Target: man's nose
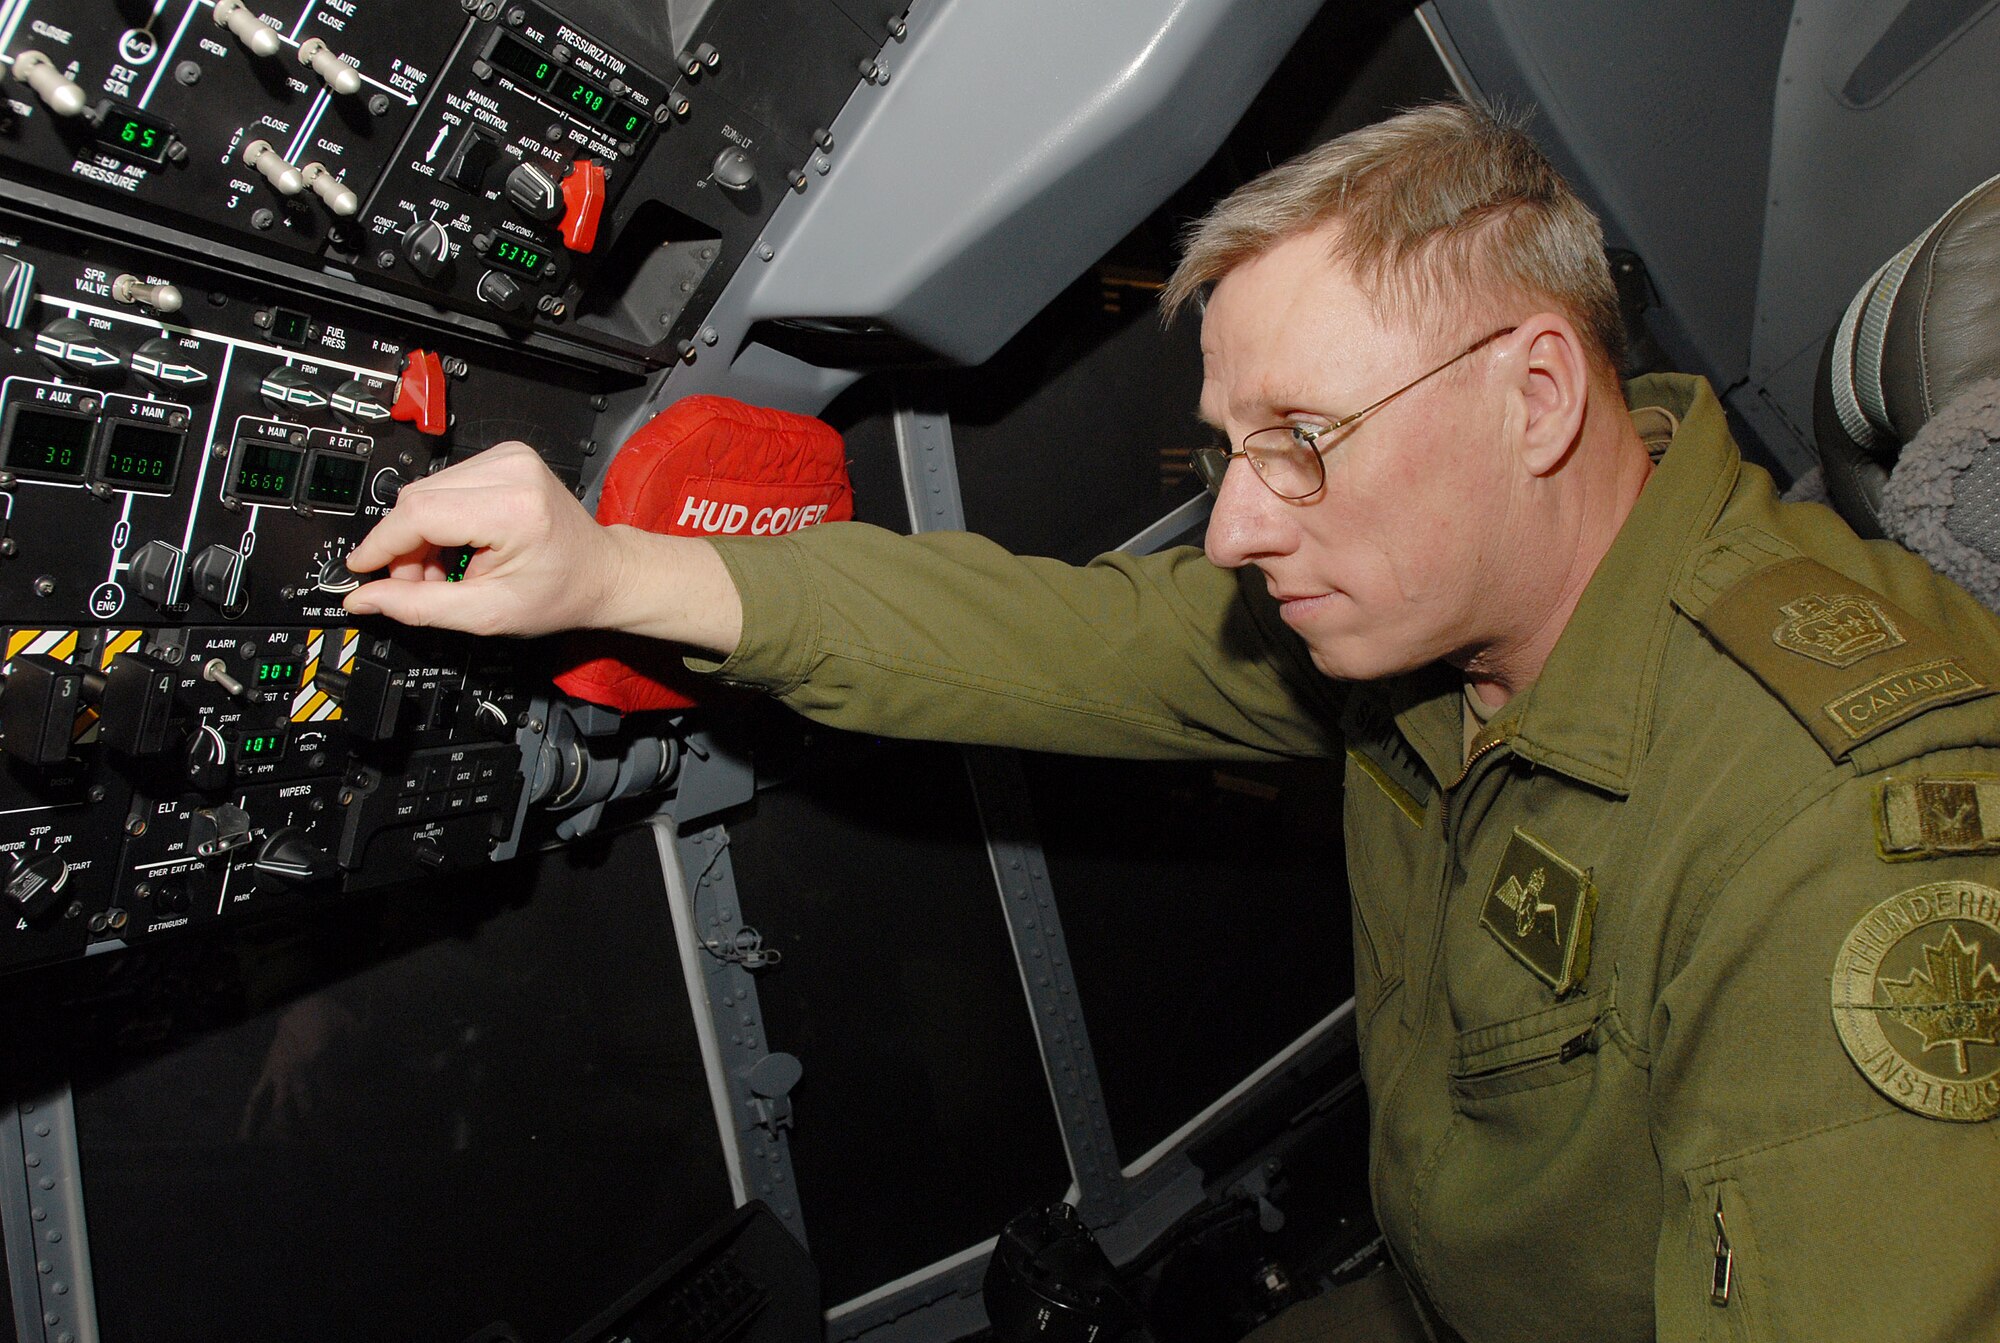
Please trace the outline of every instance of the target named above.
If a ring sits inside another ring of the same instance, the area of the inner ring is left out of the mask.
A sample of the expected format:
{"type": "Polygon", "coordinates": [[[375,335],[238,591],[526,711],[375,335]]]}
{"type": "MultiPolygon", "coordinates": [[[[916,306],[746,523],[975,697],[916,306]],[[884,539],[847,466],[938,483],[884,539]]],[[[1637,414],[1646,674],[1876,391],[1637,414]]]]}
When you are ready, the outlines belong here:
{"type": "Polygon", "coordinates": [[[1239,567],[1280,550],[1283,519],[1273,515],[1282,504],[1256,476],[1248,460],[1231,460],[1212,509],[1203,547],[1211,563],[1224,568],[1239,567]]]}

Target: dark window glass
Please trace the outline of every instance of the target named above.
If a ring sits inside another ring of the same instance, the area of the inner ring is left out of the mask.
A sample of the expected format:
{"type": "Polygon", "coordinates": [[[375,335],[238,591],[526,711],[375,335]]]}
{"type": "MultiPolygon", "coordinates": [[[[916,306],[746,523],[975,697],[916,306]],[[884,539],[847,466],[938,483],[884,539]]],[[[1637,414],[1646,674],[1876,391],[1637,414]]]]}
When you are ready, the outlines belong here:
{"type": "Polygon", "coordinates": [[[1120,1159],[1129,1166],[1352,997],[1353,981],[1338,772],[1326,762],[1266,767],[1134,763],[1029,755],[1028,777],[1120,1159]]]}
{"type": "MultiPolygon", "coordinates": [[[[1018,1211],[1064,1194],[1070,1176],[961,754],[953,748],[883,743],[817,731],[808,767],[758,796],[754,813],[730,824],[731,854],[745,918],[785,954],[782,964],[759,979],[769,1047],[795,1054],[803,1063],[791,1149],[809,1236],[829,1304],[839,1303],[991,1238],[1018,1211]]],[[[786,768],[760,753],[760,774],[786,768]]]]}
{"type": "Polygon", "coordinates": [[[651,832],[637,832],[326,911],[323,916],[183,939],[68,968],[16,1009],[46,1004],[46,1021],[29,1032],[71,1063],[98,1304],[105,1338],[151,1340],[460,1340],[503,1320],[526,1343],[560,1340],[672,1257],[733,1205],[651,832]]]}

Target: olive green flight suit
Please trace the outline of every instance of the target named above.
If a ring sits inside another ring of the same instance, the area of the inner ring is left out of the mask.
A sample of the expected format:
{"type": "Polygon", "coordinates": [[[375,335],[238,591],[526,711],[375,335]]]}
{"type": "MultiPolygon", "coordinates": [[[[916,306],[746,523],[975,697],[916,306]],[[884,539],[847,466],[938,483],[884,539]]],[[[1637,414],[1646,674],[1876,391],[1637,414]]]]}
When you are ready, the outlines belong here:
{"type": "Polygon", "coordinates": [[[2000,632],[2000,622],[1899,547],[1860,541],[1826,509],[1779,503],[1767,473],[1741,461],[1705,382],[1660,376],[1632,384],[1633,405],[1664,405],[1682,424],[1536,682],[1492,719],[1465,760],[1460,677],[1443,666],[1374,684],[1339,685],[1315,673],[1252,572],[1223,572],[1190,550],[1069,565],[1008,555],[975,535],[903,537],[852,523],[719,547],[744,596],[746,637],[721,678],[768,689],[811,718],[876,733],[1133,757],[1272,758],[1346,752],[1346,827],[1362,1063],[1371,1104],[1373,1202],[1396,1262],[1438,1335],[1476,1340],[2000,1340],[2000,1119],[2000,977],[2000,632]]]}

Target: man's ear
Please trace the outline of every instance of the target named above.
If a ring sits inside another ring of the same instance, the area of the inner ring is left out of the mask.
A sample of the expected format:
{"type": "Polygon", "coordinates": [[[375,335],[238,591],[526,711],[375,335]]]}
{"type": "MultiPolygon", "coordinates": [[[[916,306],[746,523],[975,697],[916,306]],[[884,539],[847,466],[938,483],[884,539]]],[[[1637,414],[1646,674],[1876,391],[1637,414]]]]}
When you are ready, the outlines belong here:
{"type": "Polygon", "coordinates": [[[1582,435],[1589,393],[1589,366],[1579,334],[1567,318],[1555,313],[1538,313],[1522,321],[1507,343],[1523,353],[1514,366],[1513,388],[1519,396],[1525,416],[1517,451],[1525,468],[1536,477],[1549,476],[1563,465],[1582,435]]]}

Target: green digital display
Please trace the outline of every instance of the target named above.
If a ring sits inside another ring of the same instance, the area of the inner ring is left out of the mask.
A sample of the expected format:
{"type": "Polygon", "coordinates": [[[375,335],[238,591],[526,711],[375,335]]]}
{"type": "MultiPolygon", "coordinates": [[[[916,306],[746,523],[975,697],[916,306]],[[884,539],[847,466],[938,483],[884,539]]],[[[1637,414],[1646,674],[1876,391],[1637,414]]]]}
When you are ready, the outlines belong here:
{"type": "Polygon", "coordinates": [[[295,686],[300,682],[301,666],[297,659],[280,660],[268,660],[258,664],[256,683],[261,688],[287,688],[295,686]]]}
{"type": "Polygon", "coordinates": [[[542,89],[548,89],[555,83],[559,70],[549,58],[520,42],[502,34],[496,41],[488,56],[490,63],[542,89]]]}
{"type": "Polygon", "coordinates": [[[91,419],[19,406],[10,410],[6,425],[6,445],[3,459],[6,470],[38,475],[78,479],[84,474],[94,423],[91,419]]]}
{"type": "Polygon", "coordinates": [[[366,473],[366,464],[362,459],[338,454],[320,453],[315,455],[309,471],[304,497],[308,502],[330,508],[351,509],[358,506],[366,473]]]}
{"type": "Polygon", "coordinates": [[[261,761],[275,758],[282,754],[284,738],[281,732],[247,734],[238,739],[237,756],[240,761],[261,761]]]}
{"type": "Polygon", "coordinates": [[[272,308],[271,313],[270,335],[275,343],[292,348],[304,346],[310,332],[310,319],[306,313],[283,308],[272,308]]]}
{"type": "Polygon", "coordinates": [[[499,267],[527,275],[535,275],[543,267],[547,256],[537,248],[524,245],[513,239],[503,236],[496,236],[487,258],[499,267]]]}
{"type": "Polygon", "coordinates": [[[608,95],[590,83],[572,76],[565,76],[558,84],[555,90],[556,96],[595,121],[601,121],[613,105],[608,95]]]}
{"type": "Polygon", "coordinates": [[[652,118],[646,113],[630,105],[619,103],[603,119],[606,126],[621,139],[637,143],[652,126],[652,118]]]}
{"type": "Polygon", "coordinates": [[[100,479],[113,484],[144,489],[168,490],[176,479],[185,433],[120,420],[109,426],[97,473],[100,479]]]}
{"type": "Polygon", "coordinates": [[[164,162],[173,136],[173,129],[168,123],[115,103],[108,103],[100,109],[96,125],[96,138],[103,144],[124,156],[156,164],[164,162]]]}
{"type": "Polygon", "coordinates": [[[291,498],[303,456],[300,451],[276,444],[247,440],[238,443],[234,470],[231,478],[233,494],[246,499],[285,501],[291,498]]]}

